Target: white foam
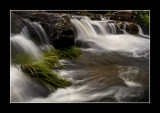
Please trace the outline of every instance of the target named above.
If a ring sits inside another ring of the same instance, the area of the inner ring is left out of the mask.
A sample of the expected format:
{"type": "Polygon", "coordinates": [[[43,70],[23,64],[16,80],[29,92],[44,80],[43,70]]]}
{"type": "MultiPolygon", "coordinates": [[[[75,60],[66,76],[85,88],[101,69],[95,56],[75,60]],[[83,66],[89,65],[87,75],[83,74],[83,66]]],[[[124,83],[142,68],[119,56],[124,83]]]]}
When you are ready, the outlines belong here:
{"type": "Polygon", "coordinates": [[[17,35],[16,35],[10,38],[11,40],[12,46],[13,46],[15,50],[20,51],[24,51],[22,52],[27,53],[31,55],[32,56],[33,56],[37,58],[41,56],[41,54],[40,56],[41,52],[37,45],[29,39],[25,38],[23,35],[19,34],[17,35]]]}
{"type": "Polygon", "coordinates": [[[141,84],[135,81],[137,79],[139,72],[139,68],[138,68],[134,66],[127,66],[129,67],[124,66],[120,66],[121,68],[119,72],[119,76],[123,81],[124,79],[124,83],[130,87],[141,87],[141,84]]]}
{"type": "MultiPolygon", "coordinates": [[[[76,40],[80,40],[83,42],[88,42],[88,41],[93,43],[96,45],[95,47],[92,43],[92,48],[97,48],[97,46],[101,48],[106,50],[111,51],[122,52],[129,53],[133,54],[133,57],[137,57],[137,54],[140,55],[139,53],[150,50],[149,49],[149,41],[151,40],[144,38],[142,38],[138,36],[129,34],[120,34],[118,35],[109,34],[105,31],[105,27],[101,25],[103,24],[102,23],[97,21],[88,21],[84,19],[83,18],[83,22],[77,19],[71,19],[72,24],[75,26],[77,32],[76,39],[76,40]],[[97,25],[102,32],[102,34],[98,34],[92,29],[94,29],[92,25],[91,27],[91,23],[95,25],[97,25]]],[[[116,31],[114,27],[113,26],[113,23],[108,23],[108,25],[112,26],[112,27],[108,28],[112,31],[114,31],[114,34],[116,34],[116,31]]]]}

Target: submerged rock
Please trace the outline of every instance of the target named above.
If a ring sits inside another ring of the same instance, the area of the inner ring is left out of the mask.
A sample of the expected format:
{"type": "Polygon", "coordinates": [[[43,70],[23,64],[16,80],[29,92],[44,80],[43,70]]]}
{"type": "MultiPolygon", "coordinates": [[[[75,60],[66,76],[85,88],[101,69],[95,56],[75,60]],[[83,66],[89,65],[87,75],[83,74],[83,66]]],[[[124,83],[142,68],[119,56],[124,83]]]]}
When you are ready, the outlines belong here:
{"type": "Polygon", "coordinates": [[[69,15],[60,13],[52,13],[41,11],[15,11],[11,13],[11,19],[12,25],[11,23],[12,28],[11,31],[12,33],[16,33],[20,32],[24,25],[19,27],[18,25],[17,27],[18,22],[25,18],[27,18],[31,20],[32,22],[36,22],[40,23],[46,32],[50,39],[52,44],[55,48],[63,48],[74,45],[74,38],[72,25],[70,20],[69,15]],[[17,21],[16,18],[19,18],[17,21]],[[12,16],[13,14],[13,18],[12,16]]]}

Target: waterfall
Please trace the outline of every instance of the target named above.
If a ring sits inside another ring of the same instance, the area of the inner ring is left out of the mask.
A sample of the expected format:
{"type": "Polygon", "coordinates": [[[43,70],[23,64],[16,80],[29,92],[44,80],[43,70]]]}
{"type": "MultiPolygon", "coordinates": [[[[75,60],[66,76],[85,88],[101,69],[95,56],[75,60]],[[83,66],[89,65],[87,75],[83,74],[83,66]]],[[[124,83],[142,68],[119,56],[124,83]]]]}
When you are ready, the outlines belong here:
{"type": "MultiPolygon", "coordinates": [[[[25,19],[24,21],[26,21],[26,26],[23,27],[22,31],[18,34],[12,34],[11,38],[10,36],[11,50],[11,62],[10,66],[11,90],[11,102],[25,102],[35,97],[44,97],[48,95],[49,94],[49,90],[41,84],[32,78],[32,79],[25,74],[27,73],[24,73],[16,68],[14,62],[12,62],[12,58],[16,55],[26,54],[30,56],[29,57],[36,59],[43,57],[42,54],[43,51],[41,50],[45,50],[47,51],[54,47],[52,46],[51,46],[46,33],[40,24],[36,22],[32,22],[29,20],[25,19]]],[[[19,66],[21,64],[16,64],[16,66],[19,66]]]]}
{"type": "MultiPolygon", "coordinates": [[[[57,88],[56,92],[50,93],[48,89],[41,84],[35,79],[31,78],[24,73],[21,69],[16,68],[19,64],[10,63],[10,84],[11,102],[125,102],[148,101],[148,96],[145,95],[149,89],[149,48],[150,40],[142,37],[130,34],[126,32],[126,25],[123,26],[122,30],[124,34],[118,34],[118,30],[116,28],[115,21],[111,20],[101,17],[101,20],[92,20],[86,16],[72,16],[70,19],[74,29],[75,39],[76,45],[78,42],[83,43],[80,47],[83,53],[83,54],[80,58],[72,60],[60,60],[64,67],[64,69],[52,70],[59,75],[72,81],[71,85],[64,88],[57,88]],[[88,49],[83,46],[86,44],[88,44],[88,49]]],[[[10,37],[11,47],[11,55],[13,51],[17,54],[27,54],[36,59],[41,58],[44,51],[48,51],[54,46],[50,45],[50,40],[42,26],[37,22],[33,22],[28,19],[24,19],[25,25],[22,30],[19,34],[14,34],[10,37]]],[[[144,35],[142,30],[139,25],[139,34],[144,35]]],[[[12,61],[12,54],[11,59],[12,61]]]]}
{"type": "Polygon", "coordinates": [[[13,66],[10,66],[10,80],[11,88],[10,86],[11,92],[10,91],[11,95],[11,102],[24,102],[28,101],[33,98],[35,97],[46,96],[49,94],[49,91],[43,86],[35,80],[32,77],[32,79],[29,77],[24,73],[20,70],[16,70],[18,69],[13,66]]]}
{"type": "Polygon", "coordinates": [[[139,35],[144,35],[142,28],[138,25],[139,35]]]}
{"type": "Polygon", "coordinates": [[[11,42],[11,47],[13,48],[13,52],[14,51],[18,54],[23,53],[28,54],[33,57],[37,58],[40,57],[41,51],[38,47],[34,42],[23,35],[19,34],[17,35],[16,35],[10,38],[11,42]]]}
{"type": "Polygon", "coordinates": [[[22,53],[28,54],[33,57],[37,58],[40,57],[41,52],[43,52],[40,50],[49,50],[54,47],[50,46],[50,41],[49,43],[48,37],[45,31],[40,24],[36,22],[32,22],[28,19],[24,19],[25,23],[26,21],[26,26],[24,26],[22,30],[19,34],[15,34],[11,36],[10,41],[11,39],[11,44],[12,50],[13,48],[15,52],[19,54],[22,53]]]}
{"type": "MultiPolygon", "coordinates": [[[[80,20],[76,19],[71,19],[71,21],[77,32],[77,37],[76,35],[75,39],[78,40],[85,42],[92,42],[92,47],[99,47],[106,50],[110,51],[125,52],[130,53],[134,56],[138,57],[143,51],[148,51],[149,47],[149,43],[148,39],[141,38],[138,36],[132,35],[127,33],[128,34],[123,34],[117,35],[115,26],[113,22],[106,20],[108,21],[93,21],[83,18],[85,19],[80,20]],[[94,42],[94,46],[93,44],[94,42]]],[[[126,33],[125,29],[125,24],[123,29],[126,33]]]]}
{"type": "Polygon", "coordinates": [[[36,43],[43,44],[50,44],[49,39],[48,41],[48,37],[45,31],[42,27],[38,22],[32,22],[28,19],[23,19],[26,24],[26,25],[22,30],[20,34],[24,35],[25,37],[30,39],[36,41],[36,43]]]}
{"type": "Polygon", "coordinates": [[[113,23],[107,23],[107,30],[110,30],[110,33],[113,34],[117,34],[115,24],[113,23]]]}
{"type": "Polygon", "coordinates": [[[107,20],[103,21],[91,21],[91,23],[94,28],[97,32],[97,33],[102,35],[113,34],[117,34],[116,28],[114,23],[111,22],[107,20]],[[97,27],[94,27],[95,26],[97,27]]]}
{"type": "Polygon", "coordinates": [[[124,24],[122,29],[120,30],[123,31],[124,34],[128,34],[126,31],[126,26],[128,25],[124,24]]]}
{"type": "Polygon", "coordinates": [[[92,21],[91,23],[93,27],[95,26],[97,28],[94,28],[97,34],[102,35],[106,35],[107,33],[106,29],[105,28],[105,24],[104,26],[105,23],[100,22],[96,21],[92,21]]]}
{"type": "Polygon", "coordinates": [[[149,35],[144,34],[142,29],[138,24],[139,35],[141,36],[149,39],[150,38],[149,35]]]}

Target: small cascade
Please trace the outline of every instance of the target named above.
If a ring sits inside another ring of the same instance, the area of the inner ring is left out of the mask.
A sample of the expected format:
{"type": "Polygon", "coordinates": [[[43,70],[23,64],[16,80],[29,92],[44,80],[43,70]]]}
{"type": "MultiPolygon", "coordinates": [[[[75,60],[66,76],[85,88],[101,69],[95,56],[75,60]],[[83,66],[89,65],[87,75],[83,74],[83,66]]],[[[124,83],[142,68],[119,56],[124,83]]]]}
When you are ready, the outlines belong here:
{"type": "Polygon", "coordinates": [[[105,28],[105,23],[96,21],[92,21],[91,23],[95,30],[97,34],[102,35],[107,35],[108,33],[105,28]]]}
{"type": "Polygon", "coordinates": [[[105,20],[107,20],[102,16],[100,16],[100,17],[102,21],[105,20]]]}
{"type": "Polygon", "coordinates": [[[139,35],[144,35],[142,28],[138,25],[139,35]]]}
{"type": "Polygon", "coordinates": [[[139,32],[138,34],[143,37],[146,38],[150,39],[148,38],[150,38],[149,35],[144,34],[142,28],[138,25],[137,24],[139,32]]]}
{"type": "Polygon", "coordinates": [[[32,79],[29,77],[24,73],[20,70],[19,70],[15,67],[14,66],[10,66],[10,76],[11,80],[10,78],[11,90],[11,102],[24,102],[28,101],[34,97],[44,97],[48,95],[49,94],[49,90],[43,86],[35,80],[32,77],[32,79]]]}
{"type": "MultiPolygon", "coordinates": [[[[75,19],[77,18],[71,19],[71,21],[76,30],[77,34],[75,38],[79,41],[85,42],[85,44],[87,43],[94,48],[98,48],[96,47],[102,48],[106,50],[113,51],[125,52],[130,53],[134,56],[139,56],[136,54],[140,54],[143,50],[144,51],[148,50],[149,46],[149,43],[147,39],[141,38],[140,38],[137,36],[130,35],[130,34],[126,32],[126,27],[125,23],[122,30],[124,33],[125,34],[118,35],[116,29],[113,19],[112,21],[91,21],[90,19],[80,17],[83,19],[75,19]]],[[[82,45],[83,47],[83,44],[82,45]]]]}
{"type": "Polygon", "coordinates": [[[126,24],[124,24],[122,29],[120,30],[123,31],[124,34],[128,34],[126,31],[126,24]]]}
{"type": "MultiPolygon", "coordinates": [[[[54,47],[52,46],[51,46],[49,41],[48,38],[48,37],[45,31],[40,24],[36,22],[32,22],[28,19],[24,19],[25,23],[26,21],[26,26],[23,27],[22,31],[18,34],[12,35],[10,39],[11,41],[11,46],[13,51],[18,54],[27,54],[32,57],[37,58],[41,57],[41,55],[39,55],[43,52],[41,50],[45,51],[49,51],[49,50],[54,47]]],[[[13,53],[12,54],[13,56],[13,53]]]]}
{"type": "Polygon", "coordinates": [[[96,36],[96,32],[92,26],[89,21],[85,21],[85,19],[80,20],[76,19],[71,19],[72,24],[77,28],[80,30],[77,30],[77,34],[78,34],[76,38],[77,38],[77,41],[79,38],[83,39],[81,38],[85,39],[89,39],[95,36],[96,36]]]}
{"type": "Polygon", "coordinates": [[[108,28],[106,28],[109,33],[112,34],[117,34],[116,28],[114,23],[107,23],[106,26],[108,28]]]}
{"type": "Polygon", "coordinates": [[[27,54],[31,56],[31,57],[38,58],[40,57],[41,51],[38,47],[32,40],[28,39],[29,38],[24,36],[24,35],[19,34],[17,35],[16,35],[10,38],[11,42],[12,51],[13,51],[17,54],[27,54]]]}
{"type": "Polygon", "coordinates": [[[28,19],[24,19],[24,21],[26,24],[26,25],[22,30],[20,34],[25,35],[25,37],[26,37],[34,41],[34,42],[42,45],[43,44],[49,44],[48,36],[47,35],[45,31],[42,27],[38,22],[32,22],[28,19]]]}
{"type": "Polygon", "coordinates": [[[111,22],[106,20],[107,21],[91,21],[91,23],[92,25],[99,35],[104,35],[113,34],[117,34],[116,28],[114,23],[111,22]],[[94,27],[95,26],[97,27],[94,27]]]}
{"type": "MultiPolygon", "coordinates": [[[[64,65],[65,69],[52,70],[57,74],[72,81],[71,85],[64,88],[57,88],[56,92],[50,93],[46,87],[39,83],[36,79],[32,79],[24,73],[21,69],[17,69],[15,66],[19,67],[19,64],[14,64],[14,62],[10,64],[10,82],[11,102],[78,102],[144,102],[148,101],[148,95],[149,87],[149,43],[149,39],[143,38],[139,36],[130,34],[126,32],[126,23],[121,28],[123,34],[118,34],[118,30],[116,30],[116,25],[114,20],[109,20],[102,16],[100,21],[92,20],[86,16],[72,16],[70,19],[74,29],[74,34],[76,34],[74,38],[76,43],[79,41],[81,43],[86,43],[78,49],[82,50],[83,54],[80,58],[72,60],[61,60],[60,62],[64,65]],[[83,47],[85,44],[89,46],[88,48],[83,47]]],[[[11,45],[11,55],[13,51],[18,54],[26,54],[32,57],[37,59],[42,57],[42,53],[49,50],[53,47],[50,42],[46,33],[42,26],[37,22],[33,22],[27,19],[23,19],[26,24],[19,34],[14,34],[10,37],[11,45]]],[[[144,35],[142,30],[139,25],[139,34],[144,35]]],[[[11,59],[12,61],[12,54],[11,59]]]]}
{"type": "Polygon", "coordinates": [[[38,59],[43,57],[42,54],[43,51],[49,51],[49,50],[54,47],[50,45],[48,38],[46,33],[40,24],[36,22],[31,22],[31,21],[27,19],[23,20],[26,21],[26,26],[23,27],[22,31],[18,34],[12,34],[10,38],[11,48],[11,64],[10,68],[11,86],[11,102],[24,102],[28,101],[33,98],[38,97],[44,97],[48,95],[50,93],[48,89],[36,80],[27,76],[26,73],[25,73],[21,71],[22,70],[15,68],[20,66],[21,65],[17,63],[15,64],[14,60],[15,56],[20,55],[27,55],[27,59],[29,55],[30,58],[38,59]]]}

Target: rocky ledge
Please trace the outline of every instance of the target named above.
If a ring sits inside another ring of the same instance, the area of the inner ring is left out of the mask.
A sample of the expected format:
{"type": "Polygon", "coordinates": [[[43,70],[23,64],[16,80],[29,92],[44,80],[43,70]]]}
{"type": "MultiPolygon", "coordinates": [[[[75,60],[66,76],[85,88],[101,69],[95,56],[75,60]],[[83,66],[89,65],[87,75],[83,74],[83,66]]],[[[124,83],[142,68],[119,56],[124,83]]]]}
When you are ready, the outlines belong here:
{"type": "Polygon", "coordinates": [[[108,15],[108,16],[111,20],[115,20],[126,21],[133,21],[133,15],[131,11],[116,11],[118,12],[114,12],[108,15]]]}
{"type": "Polygon", "coordinates": [[[68,47],[74,45],[74,39],[73,28],[70,20],[69,15],[60,13],[51,13],[42,11],[40,12],[33,11],[35,12],[27,11],[12,11],[11,14],[11,33],[20,33],[20,32],[25,25],[25,22],[23,22],[23,19],[27,18],[33,22],[37,22],[41,24],[44,29],[47,33],[52,43],[55,48],[63,48],[68,47]]]}

